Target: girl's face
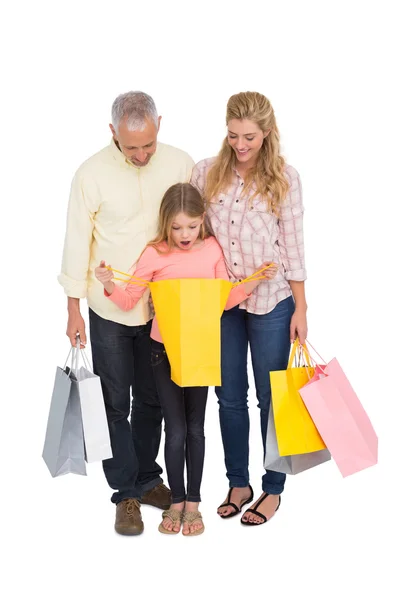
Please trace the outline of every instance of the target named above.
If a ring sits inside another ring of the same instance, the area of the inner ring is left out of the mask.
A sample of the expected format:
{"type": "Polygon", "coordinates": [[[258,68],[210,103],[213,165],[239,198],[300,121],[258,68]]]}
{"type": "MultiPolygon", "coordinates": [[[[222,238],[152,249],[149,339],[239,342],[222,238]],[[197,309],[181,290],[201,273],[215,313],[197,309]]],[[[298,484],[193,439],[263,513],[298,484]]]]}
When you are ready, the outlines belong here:
{"type": "Polygon", "coordinates": [[[233,119],[228,122],[228,134],[227,139],[229,144],[235,152],[236,158],[238,163],[248,166],[253,166],[255,163],[259,152],[265,137],[268,135],[269,131],[263,132],[257,124],[249,120],[245,119],[241,120],[237,119],[233,119]]]}
{"type": "Polygon", "coordinates": [[[179,248],[187,251],[191,249],[198,239],[201,225],[204,220],[204,215],[195,218],[188,216],[183,213],[179,213],[173,220],[171,228],[171,236],[174,244],[179,248]]]}

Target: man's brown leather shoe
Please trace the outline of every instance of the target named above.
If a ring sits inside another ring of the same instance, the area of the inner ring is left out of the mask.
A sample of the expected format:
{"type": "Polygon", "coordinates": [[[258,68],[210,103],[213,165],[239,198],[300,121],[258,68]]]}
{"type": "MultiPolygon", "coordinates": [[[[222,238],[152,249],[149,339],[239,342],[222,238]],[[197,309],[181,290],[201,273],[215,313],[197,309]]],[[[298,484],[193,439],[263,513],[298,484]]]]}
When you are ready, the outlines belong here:
{"type": "Polygon", "coordinates": [[[142,496],[141,501],[142,504],[147,504],[159,508],[163,510],[168,510],[171,504],[171,491],[162,483],[157,485],[142,496]]]}
{"type": "Polygon", "coordinates": [[[144,525],[141,516],[140,507],[140,503],[137,499],[131,498],[127,498],[118,503],[116,509],[116,515],[115,528],[116,532],[122,535],[138,535],[142,533],[144,529],[144,525]]]}

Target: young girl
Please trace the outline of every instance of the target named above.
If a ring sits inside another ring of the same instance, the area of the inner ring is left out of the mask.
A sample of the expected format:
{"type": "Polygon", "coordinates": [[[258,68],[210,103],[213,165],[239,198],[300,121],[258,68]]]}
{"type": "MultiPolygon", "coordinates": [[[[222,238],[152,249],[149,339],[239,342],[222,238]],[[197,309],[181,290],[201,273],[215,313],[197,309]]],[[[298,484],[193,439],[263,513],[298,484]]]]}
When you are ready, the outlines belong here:
{"type": "MultiPolygon", "coordinates": [[[[163,513],[163,520],[159,527],[160,533],[177,534],[183,522],[182,534],[187,535],[199,535],[205,530],[201,514],[198,510],[205,449],[204,434],[204,421],[208,387],[193,387],[181,388],[171,380],[169,362],[155,317],[151,329],[152,347],[151,360],[165,423],[165,461],[172,498],[171,508],[163,513]],[[187,473],[187,488],[185,489],[184,476],[185,454],[187,473]]],[[[218,278],[229,280],[222,251],[216,239],[207,233],[204,221],[204,203],[199,192],[189,183],[180,183],[169,188],[163,198],[160,208],[158,232],[156,238],[148,244],[137,262],[134,277],[148,281],[184,278],[218,278]]],[[[104,293],[123,310],[131,310],[145,292],[145,287],[132,283],[124,289],[112,281],[114,274],[102,261],[95,271],[96,278],[104,285],[104,293]]],[[[252,281],[233,288],[226,304],[227,310],[248,299],[260,281],[252,281]]],[[[277,267],[265,262],[256,271],[269,267],[265,272],[264,279],[271,279],[277,274],[277,267]]]]}

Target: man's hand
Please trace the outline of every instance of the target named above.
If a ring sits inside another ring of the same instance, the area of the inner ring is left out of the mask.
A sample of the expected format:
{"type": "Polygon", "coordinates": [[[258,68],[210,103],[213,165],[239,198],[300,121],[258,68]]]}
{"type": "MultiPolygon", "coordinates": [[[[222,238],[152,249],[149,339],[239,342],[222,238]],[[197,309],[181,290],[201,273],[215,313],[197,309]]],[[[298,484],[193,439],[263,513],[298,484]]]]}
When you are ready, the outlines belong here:
{"type": "Polygon", "coordinates": [[[85,323],[83,318],[80,312],[79,303],[79,299],[69,298],[68,301],[68,320],[67,329],[66,333],[70,340],[72,346],[76,348],[76,336],[79,332],[81,343],[80,348],[83,349],[87,342],[85,327],[85,323]]]}

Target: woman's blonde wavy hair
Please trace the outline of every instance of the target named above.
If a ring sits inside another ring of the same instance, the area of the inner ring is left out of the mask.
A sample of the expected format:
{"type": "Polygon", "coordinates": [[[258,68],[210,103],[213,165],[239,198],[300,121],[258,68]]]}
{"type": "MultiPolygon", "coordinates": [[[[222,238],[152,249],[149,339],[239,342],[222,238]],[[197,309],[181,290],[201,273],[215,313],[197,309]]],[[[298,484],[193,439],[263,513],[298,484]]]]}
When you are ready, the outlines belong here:
{"type": "MultiPolygon", "coordinates": [[[[230,97],[227,105],[226,120],[226,125],[233,119],[253,121],[264,132],[270,131],[265,138],[259,152],[255,166],[246,173],[244,186],[242,194],[248,193],[254,181],[256,190],[251,196],[250,201],[259,193],[267,203],[269,212],[279,215],[280,207],[286,196],[290,185],[284,173],[285,160],[280,154],[280,138],[273,109],[269,100],[262,94],[255,92],[243,92],[230,97]]],[[[204,195],[207,202],[220,193],[224,192],[231,182],[232,174],[232,169],[236,164],[235,152],[229,144],[227,136],[223,142],[222,147],[215,162],[208,173],[206,183],[204,195]]]]}
{"type": "MultiPolygon", "coordinates": [[[[158,223],[158,228],[156,237],[146,245],[154,247],[160,253],[167,253],[171,251],[174,245],[172,239],[172,225],[175,218],[180,212],[191,218],[195,219],[203,216],[205,212],[204,202],[200,194],[196,188],[189,183],[177,183],[169,188],[164,195],[160,207],[158,223]],[[167,249],[163,249],[163,243],[167,243],[167,249]]],[[[200,227],[199,239],[203,240],[210,235],[203,221],[200,227]]]]}

